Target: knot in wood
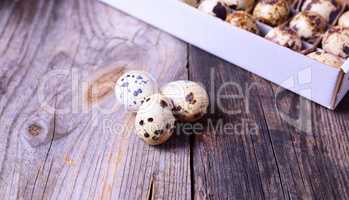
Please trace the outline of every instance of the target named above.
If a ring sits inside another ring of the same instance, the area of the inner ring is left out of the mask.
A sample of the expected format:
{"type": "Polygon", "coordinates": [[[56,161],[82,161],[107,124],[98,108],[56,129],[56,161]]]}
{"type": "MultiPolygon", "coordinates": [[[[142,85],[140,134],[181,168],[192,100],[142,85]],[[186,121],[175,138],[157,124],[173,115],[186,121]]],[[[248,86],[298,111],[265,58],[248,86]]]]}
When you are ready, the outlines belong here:
{"type": "Polygon", "coordinates": [[[28,130],[29,134],[33,136],[37,136],[41,133],[42,129],[42,127],[36,124],[31,124],[28,128],[28,130]]]}

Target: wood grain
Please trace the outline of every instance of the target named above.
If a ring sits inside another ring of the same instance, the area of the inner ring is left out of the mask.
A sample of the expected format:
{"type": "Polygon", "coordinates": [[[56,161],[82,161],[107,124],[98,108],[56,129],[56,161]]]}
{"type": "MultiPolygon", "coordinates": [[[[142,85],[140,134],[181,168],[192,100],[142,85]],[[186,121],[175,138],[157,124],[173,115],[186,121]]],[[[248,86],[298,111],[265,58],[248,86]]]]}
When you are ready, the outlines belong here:
{"type": "Polygon", "coordinates": [[[95,0],[68,0],[56,1],[34,0],[20,1],[0,0],[0,199],[349,199],[349,136],[349,99],[348,95],[335,112],[327,110],[237,67],[187,44],[95,0]],[[167,144],[157,147],[149,147],[136,137],[133,130],[134,115],[126,112],[114,99],[112,89],[115,82],[122,72],[129,69],[144,69],[154,75],[161,85],[171,80],[188,79],[201,82],[209,92],[211,104],[208,115],[195,125],[205,125],[199,132],[188,130],[193,134],[184,134],[184,124],[180,124],[177,134],[167,144]]]}
{"type": "Polygon", "coordinates": [[[190,198],[190,163],[189,140],[185,138],[174,139],[169,143],[160,148],[148,147],[133,134],[133,115],[125,113],[124,109],[116,103],[109,86],[115,82],[120,66],[130,69],[143,69],[149,71],[159,80],[159,85],[170,80],[187,78],[187,45],[164,33],[95,1],[58,1],[32,0],[30,1],[2,1],[0,11],[0,64],[0,86],[1,90],[0,103],[0,128],[1,136],[0,151],[1,175],[0,193],[3,199],[146,199],[151,192],[154,198],[159,199],[179,198],[184,199],[190,198]],[[86,90],[91,87],[100,92],[96,94],[92,107],[85,107],[86,90]],[[37,134],[28,134],[28,127],[39,123],[42,131],[37,134]],[[41,95],[48,104],[43,109],[41,95]],[[52,113],[47,107],[56,109],[52,113]]]}
{"type": "Polygon", "coordinates": [[[217,133],[208,127],[204,134],[194,137],[193,156],[194,196],[198,199],[208,198],[235,199],[348,199],[348,157],[349,153],[348,132],[349,125],[348,121],[349,113],[347,104],[349,100],[348,95],[339,107],[336,112],[328,110],[280,88],[252,74],[212,56],[196,48],[192,47],[189,52],[190,78],[204,83],[207,88],[211,88],[211,95],[218,95],[221,87],[228,82],[238,83],[230,87],[226,87],[223,94],[240,95],[237,86],[242,86],[242,98],[233,97],[225,101],[225,107],[241,111],[239,113],[227,114],[214,104],[216,112],[208,116],[207,121],[215,120],[213,127],[217,127],[219,119],[228,123],[239,124],[244,119],[257,124],[259,128],[258,134],[249,131],[233,133],[221,131],[217,133]],[[296,119],[301,119],[300,123],[296,123],[296,119]]]}

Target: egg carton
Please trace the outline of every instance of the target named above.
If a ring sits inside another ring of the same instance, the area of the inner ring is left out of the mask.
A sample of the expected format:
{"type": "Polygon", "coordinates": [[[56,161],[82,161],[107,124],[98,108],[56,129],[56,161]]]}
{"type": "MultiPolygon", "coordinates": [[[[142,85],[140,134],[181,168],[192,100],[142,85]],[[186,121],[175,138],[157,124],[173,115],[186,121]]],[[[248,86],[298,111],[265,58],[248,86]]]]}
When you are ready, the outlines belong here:
{"type": "MultiPolygon", "coordinates": [[[[330,67],[293,50],[278,45],[263,38],[263,34],[259,36],[236,27],[232,26],[224,21],[206,14],[191,6],[177,0],[149,0],[145,1],[133,0],[100,0],[118,9],[142,20],[185,41],[211,53],[246,70],[258,75],[280,86],[315,102],[330,109],[334,109],[349,90],[349,59],[344,63],[341,68],[330,67]]],[[[265,34],[273,28],[262,23],[257,23],[265,34]]],[[[304,46],[308,49],[315,45],[303,40],[304,46]]],[[[317,45],[315,49],[321,46],[317,45]]]]}
{"type": "MultiPolygon", "coordinates": [[[[302,50],[300,53],[306,54],[311,52],[317,49],[321,43],[322,39],[322,36],[328,29],[336,24],[339,18],[344,12],[346,8],[346,5],[342,3],[337,2],[333,0],[331,0],[334,5],[336,5],[337,9],[331,13],[329,22],[328,22],[326,30],[321,34],[315,37],[308,39],[301,38],[302,42],[302,50]]],[[[302,11],[303,6],[306,0],[295,0],[290,7],[290,14],[287,21],[279,26],[280,27],[284,26],[289,26],[289,23],[293,17],[297,15],[298,13],[302,11]]],[[[260,36],[265,37],[274,27],[260,21],[257,21],[257,25],[261,32],[260,36]]],[[[189,5],[194,7],[197,8],[201,1],[195,0],[181,0],[183,1],[189,5]]],[[[229,9],[229,12],[233,13],[237,11],[236,9],[229,9]]],[[[256,2],[255,6],[258,3],[256,2]]]]}

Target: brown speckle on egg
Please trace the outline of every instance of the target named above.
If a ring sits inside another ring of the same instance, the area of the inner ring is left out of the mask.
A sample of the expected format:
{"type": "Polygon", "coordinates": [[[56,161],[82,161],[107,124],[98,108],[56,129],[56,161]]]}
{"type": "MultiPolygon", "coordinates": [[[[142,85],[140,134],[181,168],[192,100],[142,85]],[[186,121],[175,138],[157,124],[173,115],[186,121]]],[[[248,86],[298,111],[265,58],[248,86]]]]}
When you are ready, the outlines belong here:
{"type": "Polygon", "coordinates": [[[176,121],[172,111],[172,104],[170,103],[170,99],[158,93],[147,97],[149,99],[149,103],[145,103],[141,105],[140,110],[137,114],[135,120],[135,126],[136,134],[146,143],[150,145],[159,145],[164,143],[170,138],[172,134],[169,128],[165,127],[173,127],[176,121]]]}
{"type": "Polygon", "coordinates": [[[179,106],[174,106],[172,110],[174,112],[178,112],[182,110],[182,107],[178,105],[179,106]]]}
{"type": "Polygon", "coordinates": [[[191,91],[186,97],[187,98],[185,98],[187,102],[192,103],[194,99],[194,95],[191,91]]]}
{"type": "Polygon", "coordinates": [[[156,135],[159,135],[163,133],[163,130],[158,130],[154,131],[155,136],[156,135]]]}
{"type": "Polygon", "coordinates": [[[349,55],[349,46],[345,46],[343,49],[344,52],[349,55]]]}
{"type": "Polygon", "coordinates": [[[168,107],[168,103],[166,101],[162,100],[160,101],[160,105],[163,109],[164,108],[168,107]]]}

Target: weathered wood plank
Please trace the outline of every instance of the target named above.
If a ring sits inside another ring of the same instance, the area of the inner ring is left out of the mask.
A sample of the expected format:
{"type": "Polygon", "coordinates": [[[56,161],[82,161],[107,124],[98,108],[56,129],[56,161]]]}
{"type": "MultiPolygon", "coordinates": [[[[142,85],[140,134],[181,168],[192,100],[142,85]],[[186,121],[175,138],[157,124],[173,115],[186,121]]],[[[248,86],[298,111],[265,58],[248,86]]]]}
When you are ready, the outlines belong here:
{"type": "Polygon", "coordinates": [[[262,79],[211,56],[195,48],[190,48],[190,78],[204,83],[206,87],[211,88],[214,83],[211,95],[217,97],[220,88],[229,81],[237,83],[234,87],[224,88],[231,94],[239,95],[238,86],[242,87],[244,101],[238,96],[228,99],[225,104],[230,108],[241,109],[246,112],[245,103],[249,103],[250,112],[246,114],[224,114],[219,108],[217,113],[209,116],[209,120],[213,118],[236,124],[241,123],[241,119],[248,118],[259,125],[259,135],[244,134],[222,135],[214,134],[209,128],[205,134],[194,137],[194,162],[193,181],[195,185],[194,196],[198,198],[203,197],[225,197],[235,199],[246,198],[285,199],[348,199],[348,180],[349,176],[348,165],[349,146],[348,139],[348,116],[347,108],[348,96],[336,112],[331,111],[314,104],[300,97],[282,89],[262,79]],[[251,90],[245,89],[246,85],[256,84],[251,90]],[[210,80],[209,74],[211,70],[214,82],[210,80]],[[260,178],[251,181],[251,176],[260,178]]]}
{"type": "Polygon", "coordinates": [[[334,113],[288,92],[279,91],[279,87],[193,47],[189,51],[189,71],[187,71],[187,45],[167,35],[109,7],[91,0],[57,1],[32,0],[28,1],[8,1],[0,1],[0,141],[0,194],[3,199],[160,199],[283,199],[348,199],[349,157],[348,129],[349,123],[348,96],[334,113]],[[160,85],[170,80],[189,78],[203,83],[209,91],[211,99],[210,114],[203,121],[207,129],[198,135],[189,136],[181,133],[161,147],[148,147],[133,134],[133,115],[125,112],[112,96],[112,85],[125,68],[147,69],[158,78],[160,85]],[[54,113],[47,112],[50,106],[56,109],[54,113]],[[226,124],[225,130],[214,128],[226,124]],[[45,129],[53,131],[46,135],[45,129]],[[220,103],[218,95],[224,98],[220,103]]]}
{"type": "Polygon", "coordinates": [[[191,194],[190,175],[190,150],[188,137],[175,138],[169,143],[161,147],[148,147],[133,134],[133,123],[134,115],[125,113],[122,107],[116,104],[110,88],[122,71],[121,67],[147,70],[157,78],[160,85],[170,80],[187,78],[187,45],[172,37],[104,5],[93,0],[57,1],[2,1],[0,11],[0,89],[0,154],[1,172],[0,192],[2,199],[145,199],[151,194],[156,199],[189,199],[191,194]],[[97,90],[98,97],[90,105],[86,105],[86,92],[92,84],[97,90]],[[43,108],[41,96],[57,111],[53,113],[47,113],[47,106],[43,108]],[[53,129],[53,133],[43,137],[46,128],[53,129]],[[32,126],[28,135],[28,127],[33,124],[38,126],[32,126]],[[57,110],[67,109],[62,114],[57,110]],[[36,141],[30,145],[27,141],[36,141]]]}
{"type": "Polygon", "coordinates": [[[213,127],[218,128],[217,125],[230,125],[235,128],[229,128],[214,131],[209,125],[206,133],[194,137],[194,152],[193,156],[194,164],[194,169],[195,197],[198,199],[202,198],[261,199],[279,199],[284,197],[284,190],[280,178],[278,167],[274,156],[269,137],[268,130],[263,114],[263,110],[255,93],[257,87],[261,85],[255,85],[252,79],[254,76],[248,73],[206,53],[196,48],[190,48],[190,78],[197,81],[203,82],[210,92],[212,108],[214,109],[208,117],[208,124],[212,121],[213,127]],[[224,99],[224,95],[236,95],[229,97],[224,99]],[[222,101],[222,105],[220,106],[220,100],[222,101]]]}

